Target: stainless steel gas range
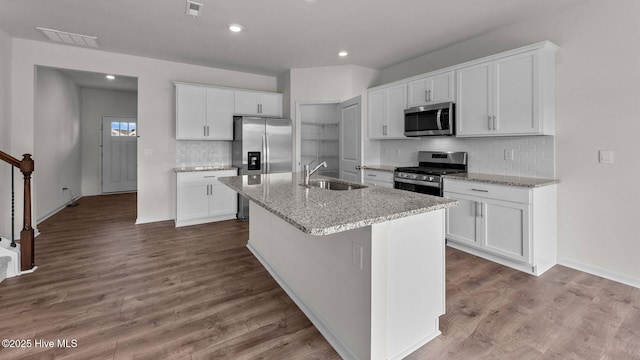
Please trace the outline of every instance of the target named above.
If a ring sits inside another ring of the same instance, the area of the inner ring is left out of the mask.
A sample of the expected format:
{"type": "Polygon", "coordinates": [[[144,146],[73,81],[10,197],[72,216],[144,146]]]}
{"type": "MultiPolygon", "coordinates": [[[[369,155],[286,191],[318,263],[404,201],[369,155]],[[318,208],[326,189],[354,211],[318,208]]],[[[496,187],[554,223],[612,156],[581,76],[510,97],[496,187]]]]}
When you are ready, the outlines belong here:
{"type": "Polygon", "coordinates": [[[417,192],[437,196],[443,196],[442,175],[448,174],[467,173],[467,152],[443,152],[421,151],[418,154],[419,167],[404,167],[396,168],[394,175],[394,188],[417,192]]]}

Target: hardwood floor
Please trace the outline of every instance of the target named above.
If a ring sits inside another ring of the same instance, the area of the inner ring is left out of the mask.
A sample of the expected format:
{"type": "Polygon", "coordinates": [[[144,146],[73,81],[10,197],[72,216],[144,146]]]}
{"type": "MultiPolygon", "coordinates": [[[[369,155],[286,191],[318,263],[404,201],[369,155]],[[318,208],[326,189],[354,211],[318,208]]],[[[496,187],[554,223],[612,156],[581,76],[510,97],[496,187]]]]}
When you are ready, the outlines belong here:
{"type": "MultiPolygon", "coordinates": [[[[36,263],[39,267],[35,273],[5,280],[0,285],[0,338],[32,340],[31,349],[0,348],[0,359],[340,359],[336,353],[245,247],[248,236],[248,224],[235,220],[176,229],[172,221],[135,226],[135,193],[81,198],[79,207],[67,208],[39,225],[40,235],[36,240],[36,263]],[[35,347],[35,340],[77,339],[76,348],[53,348],[35,347]]],[[[640,290],[559,266],[538,278],[447,248],[447,314],[441,318],[442,335],[412,354],[407,359],[640,359],[640,290]]]]}

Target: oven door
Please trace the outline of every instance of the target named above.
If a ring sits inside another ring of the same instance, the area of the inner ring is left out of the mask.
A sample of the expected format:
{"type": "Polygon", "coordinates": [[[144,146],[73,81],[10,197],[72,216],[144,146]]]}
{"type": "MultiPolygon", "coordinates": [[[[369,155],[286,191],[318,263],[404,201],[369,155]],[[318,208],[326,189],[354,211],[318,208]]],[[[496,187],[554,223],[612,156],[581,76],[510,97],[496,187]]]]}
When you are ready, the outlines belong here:
{"type": "Polygon", "coordinates": [[[442,197],[442,188],[440,183],[419,181],[395,177],[394,188],[404,190],[442,197]]]}

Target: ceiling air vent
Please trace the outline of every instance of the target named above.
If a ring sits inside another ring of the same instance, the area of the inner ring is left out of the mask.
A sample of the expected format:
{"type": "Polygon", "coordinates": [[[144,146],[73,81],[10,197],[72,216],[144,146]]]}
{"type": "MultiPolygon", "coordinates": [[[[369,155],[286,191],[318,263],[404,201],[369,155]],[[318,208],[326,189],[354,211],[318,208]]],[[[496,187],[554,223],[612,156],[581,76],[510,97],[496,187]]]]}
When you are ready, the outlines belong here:
{"type": "Polygon", "coordinates": [[[203,4],[188,0],[186,2],[186,15],[190,16],[195,17],[199,16],[199,12],[203,4]]]}
{"type": "Polygon", "coordinates": [[[71,45],[81,46],[86,47],[98,48],[97,37],[72,33],[56,30],[38,27],[35,28],[40,31],[51,41],[65,43],[71,45]]]}

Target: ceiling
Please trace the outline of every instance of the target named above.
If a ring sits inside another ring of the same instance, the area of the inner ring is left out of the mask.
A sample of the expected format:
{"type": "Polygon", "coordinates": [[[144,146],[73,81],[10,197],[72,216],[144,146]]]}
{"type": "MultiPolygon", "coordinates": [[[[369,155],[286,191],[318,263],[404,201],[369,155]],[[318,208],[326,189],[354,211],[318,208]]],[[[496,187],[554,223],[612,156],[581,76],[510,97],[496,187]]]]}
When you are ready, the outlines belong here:
{"type": "Polygon", "coordinates": [[[291,68],[352,64],[379,69],[413,58],[520,21],[560,10],[588,0],[322,0],[195,0],[203,4],[198,18],[185,15],[186,0],[1,0],[0,5],[0,28],[13,37],[42,41],[50,41],[35,28],[41,27],[98,37],[99,50],[268,75],[277,75],[291,68]],[[230,23],[242,24],[244,32],[231,33],[227,28],[230,23]],[[350,55],[340,59],[336,53],[346,49],[350,55]]]}
{"type": "Polygon", "coordinates": [[[137,91],[137,78],[118,75],[115,75],[115,79],[111,80],[106,78],[107,74],[83,71],[64,69],[56,69],[80,87],[85,88],[110,90],[119,91],[137,91]]]}

